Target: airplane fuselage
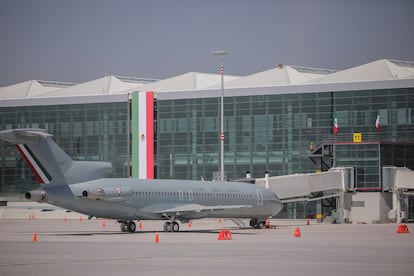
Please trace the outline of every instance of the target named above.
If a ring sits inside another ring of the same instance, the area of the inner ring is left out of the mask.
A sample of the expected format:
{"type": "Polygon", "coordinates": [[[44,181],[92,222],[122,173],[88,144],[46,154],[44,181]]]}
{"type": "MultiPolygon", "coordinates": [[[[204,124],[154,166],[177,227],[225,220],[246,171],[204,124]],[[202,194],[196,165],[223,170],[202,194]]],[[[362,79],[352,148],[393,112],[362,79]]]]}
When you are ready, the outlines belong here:
{"type": "Polygon", "coordinates": [[[87,214],[91,216],[121,220],[162,219],[168,219],[170,214],[174,214],[182,221],[206,217],[229,218],[265,218],[275,215],[282,209],[282,205],[274,193],[257,185],[237,182],[207,182],[184,180],[150,180],[106,178],[75,184],[68,185],[69,189],[64,192],[58,189],[48,189],[44,186],[47,191],[49,203],[65,208],[87,214]],[[68,193],[72,194],[69,198],[68,193]]]}
{"type": "Polygon", "coordinates": [[[275,194],[269,190],[257,185],[238,182],[206,182],[186,180],[156,180],[121,178],[104,178],[112,170],[112,166],[109,162],[93,161],[75,161],[68,155],[54,142],[49,133],[41,129],[15,129],[0,131],[0,139],[13,143],[29,166],[42,188],[28,192],[24,195],[29,200],[48,203],[94,217],[115,219],[119,221],[123,232],[133,232],[137,229],[134,220],[157,219],[169,220],[164,224],[164,230],[170,232],[179,232],[179,225],[176,221],[184,222],[194,219],[209,217],[235,218],[250,218],[250,226],[257,228],[262,228],[266,218],[276,215],[282,208],[282,204],[275,194]]]}

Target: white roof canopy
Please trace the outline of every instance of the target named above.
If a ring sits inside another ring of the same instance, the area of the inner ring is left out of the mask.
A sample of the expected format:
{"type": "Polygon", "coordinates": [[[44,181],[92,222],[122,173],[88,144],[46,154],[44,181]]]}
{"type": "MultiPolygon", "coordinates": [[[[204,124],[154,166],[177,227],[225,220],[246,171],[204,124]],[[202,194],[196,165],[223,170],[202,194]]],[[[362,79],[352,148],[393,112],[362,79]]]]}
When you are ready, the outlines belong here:
{"type": "MultiPolygon", "coordinates": [[[[113,76],[106,76],[102,78],[78,84],[32,80],[0,88],[0,100],[32,98],[74,97],[78,96],[119,95],[139,91],[151,91],[163,93],[168,92],[219,89],[221,82],[221,75],[195,72],[190,72],[162,80],[144,79],[113,76]]],[[[243,77],[227,75],[224,76],[225,88],[238,88],[284,86],[309,85],[313,84],[359,82],[410,79],[414,79],[414,62],[383,59],[340,71],[284,65],[280,65],[275,68],[267,70],[243,77]]]]}

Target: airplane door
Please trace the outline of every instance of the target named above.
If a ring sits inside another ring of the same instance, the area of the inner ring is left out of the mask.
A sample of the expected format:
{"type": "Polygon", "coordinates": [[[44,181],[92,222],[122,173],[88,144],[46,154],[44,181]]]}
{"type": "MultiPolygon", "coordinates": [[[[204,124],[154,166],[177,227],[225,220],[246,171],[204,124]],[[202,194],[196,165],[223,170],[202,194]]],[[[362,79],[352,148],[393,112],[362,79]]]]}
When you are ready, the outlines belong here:
{"type": "Polygon", "coordinates": [[[261,190],[257,189],[256,189],[258,204],[259,205],[263,205],[263,194],[261,190]]]}

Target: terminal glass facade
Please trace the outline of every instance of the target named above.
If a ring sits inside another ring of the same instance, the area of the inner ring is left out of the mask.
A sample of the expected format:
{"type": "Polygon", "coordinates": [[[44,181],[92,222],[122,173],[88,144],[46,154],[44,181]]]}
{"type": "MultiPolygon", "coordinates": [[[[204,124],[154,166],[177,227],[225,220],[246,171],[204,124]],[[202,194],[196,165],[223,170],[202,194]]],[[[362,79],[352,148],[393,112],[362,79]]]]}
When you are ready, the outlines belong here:
{"type": "MultiPolygon", "coordinates": [[[[112,163],[113,167],[112,177],[127,177],[126,165],[128,160],[127,139],[128,108],[126,102],[115,102],[111,103],[75,104],[14,107],[0,107],[0,129],[25,128],[42,128],[53,134],[55,142],[76,160],[108,161],[112,163]]],[[[12,144],[0,140],[0,178],[1,182],[0,191],[2,195],[22,193],[39,187],[32,173],[12,144]]]]}
{"type": "MultiPolygon", "coordinates": [[[[309,158],[311,142],[316,145],[327,141],[333,145],[333,166],[355,167],[356,187],[374,189],[381,188],[381,166],[404,166],[414,170],[414,88],[283,94],[225,96],[224,106],[225,124],[225,170],[228,180],[242,178],[248,170],[254,177],[263,177],[266,170],[272,175],[315,172],[316,168],[309,158]],[[337,135],[333,136],[333,117],[335,113],[338,120],[339,130],[337,135]],[[374,124],[378,113],[380,117],[381,131],[377,132],[374,124]],[[352,138],[355,133],[361,134],[361,141],[356,143],[352,138]]],[[[54,139],[69,155],[78,160],[111,161],[114,169],[111,177],[128,177],[128,146],[129,103],[125,102],[6,107],[0,107],[0,129],[25,128],[44,128],[54,135],[54,139]]],[[[155,179],[213,179],[213,175],[220,168],[220,98],[201,98],[166,100],[154,100],[155,122],[154,149],[155,155],[155,179]]],[[[38,187],[35,179],[13,145],[0,141],[0,195],[21,193],[38,187]]]]}
{"type": "MultiPolygon", "coordinates": [[[[225,129],[225,171],[228,179],[244,178],[246,171],[250,171],[253,177],[263,177],[266,170],[272,175],[315,172],[315,167],[308,157],[310,142],[316,144],[330,140],[334,146],[334,166],[352,166],[356,168],[356,187],[381,187],[381,166],[405,164],[409,168],[414,169],[413,155],[400,156],[380,154],[390,148],[398,146],[412,151],[414,140],[414,88],[398,89],[351,91],[287,94],[261,95],[226,97],[224,101],[225,129]],[[335,113],[338,119],[339,131],[337,135],[333,136],[333,117],[335,113]],[[354,144],[353,133],[361,133],[363,140],[354,144]],[[375,124],[378,113],[380,117],[381,131],[377,132],[375,124]]],[[[220,157],[220,98],[201,98],[193,99],[158,100],[156,116],[156,178],[195,179],[213,179],[213,173],[219,171],[220,157]]]]}

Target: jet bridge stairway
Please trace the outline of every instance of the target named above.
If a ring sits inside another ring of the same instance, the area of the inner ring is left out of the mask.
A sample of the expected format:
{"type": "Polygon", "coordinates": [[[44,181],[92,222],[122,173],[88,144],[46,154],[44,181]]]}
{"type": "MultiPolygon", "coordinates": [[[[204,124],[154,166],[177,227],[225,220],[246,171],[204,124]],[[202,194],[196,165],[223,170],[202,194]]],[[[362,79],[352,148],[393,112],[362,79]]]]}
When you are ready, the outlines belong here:
{"type": "Polygon", "coordinates": [[[310,149],[310,153],[308,156],[310,160],[314,163],[318,171],[324,172],[329,170],[333,165],[333,142],[328,140],[321,143],[315,147],[314,142],[311,142],[309,149],[310,149]]]}

